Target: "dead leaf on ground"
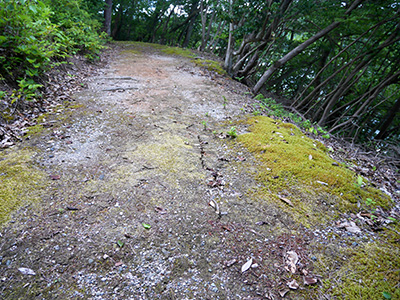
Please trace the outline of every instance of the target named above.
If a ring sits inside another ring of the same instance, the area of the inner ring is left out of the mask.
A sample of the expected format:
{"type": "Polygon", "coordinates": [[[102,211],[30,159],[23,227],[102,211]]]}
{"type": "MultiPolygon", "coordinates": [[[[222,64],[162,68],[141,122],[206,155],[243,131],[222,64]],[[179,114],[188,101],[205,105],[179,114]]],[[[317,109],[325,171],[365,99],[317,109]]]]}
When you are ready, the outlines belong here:
{"type": "Polygon", "coordinates": [[[293,204],[289,199],[279,196],[279,199],[284,202],[290,206],[294,207],[292,206],[295,206],[293,204]]]}
{"type": "Polygon", "coordinates": [[[286,263],[290,272],[294,274],[296,271],[296,265],[298,261],[298,254],[294,251],[288,251],[287,254],[287,258],[286,263]]]}
{"type": "Polygon", "coordinates": [[[32,270],[33,269],[27,268],[22,267],[17,269],[24,275],[31,275],[33,276],[37,274],[32,270]]]}
{"type": "Polygon", "coordinates": [[[306,285],[310,285],[314,284],[318,282],[318,279],[314,277],[310,276],[305,276],[304,279],[304,284],[306,285]]]}
{"type": "Polygon", "coordinates": [[[345,228],[348,232],[355,233],[361,233],[361,229],[352,221],[345,221],[338,225],[337,227],[341,228],[345,228]]]}
{"type": "Polygon", "coordinates": [[[289,289],[287,289],[279,291],[280,296],[283,297],[289,292],[289,289]]]}
{"type": "Polygon", "coordinates": [[[246,263],[242,265],[241,272],[243,273],[249,269],[251,267],[253,260],[251,257],[246,263]]]}
{"type": "Polygon", "coordinates": [[[299,285],[295,279],[293,279],[293,280],[287,283],[288,287],[291,289],[295,290],[299,288],[299,285]]]}

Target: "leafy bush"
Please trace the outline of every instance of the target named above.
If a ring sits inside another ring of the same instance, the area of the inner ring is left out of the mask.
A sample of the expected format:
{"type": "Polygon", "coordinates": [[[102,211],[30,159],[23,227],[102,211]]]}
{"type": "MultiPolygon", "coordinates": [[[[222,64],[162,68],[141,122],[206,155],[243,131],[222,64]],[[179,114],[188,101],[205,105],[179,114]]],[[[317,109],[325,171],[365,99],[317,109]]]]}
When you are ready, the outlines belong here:
{"type": "Polygon", "coordinates": [[[38,91],[41,87],[40,80],[45,71],[65,61],[66,58],[78,52],[84,52],[88,58],[93,59],[102,47],[102,37],[97,32],[101,25],[96,21],[92,21],[89,14],[82,8],[80,0],[58,0],[54,1],[48,0],[43,1],[27,0],[0,0],[0,79],[8,83],[14,90],[10,95],[12,103],[21,100],[33,100],[39,96],[38,91]]]}

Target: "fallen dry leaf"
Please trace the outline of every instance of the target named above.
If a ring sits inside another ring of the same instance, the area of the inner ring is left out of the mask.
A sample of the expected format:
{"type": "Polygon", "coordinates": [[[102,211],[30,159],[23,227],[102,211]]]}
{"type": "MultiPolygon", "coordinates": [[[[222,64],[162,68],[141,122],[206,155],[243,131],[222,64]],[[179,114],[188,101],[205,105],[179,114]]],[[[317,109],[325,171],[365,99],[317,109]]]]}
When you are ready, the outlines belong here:
{"type": "Polygon", "coordinates": [[[294,207],[292,206],[295,206],[293,204],[289,199],[279,196],[279,199],[284,202],[290,206],[294,207]]]}
{"type": "Polygon", "coordinates": [[[318,282],[318,279],[314,277],[310,276],[305,276],[304,279],[304,284],[306,285],[310,285],[314,284],[318,282]]]}
{"type": "Polygon", "coordinates": [[[298,256],[296,252],[294,251],[288,251],[287,254],[288,255],[287,258],[286,262],[288,266],[289,271],[294,274],[296,271],[296,265],[298,261],[298,256]]]}
{"type": "Polygon", "coordinates": [[[253,260],[251,257],[246,263],[242,265],[241,271],[242,273],[246,271],[251,267],[253,260]]]}
{"type": "Polygon", "coordinates": [[[31,269],[22,267],[17,269],[24,275],[31,275],[33,276],[37,274],[31,269]]]}
{"type": "Polygon", "coordinates": [[[293,280],[287,283],[287,286],[291,289],[295,290],[299,288],[299,285],[295,279],[293,279],[293,280]]]}
{"type": "Polygon", "coordinates": [[[280,296],[283,297],[289,292],[289,289],[287,289],[279,291],[280,296]]]}
{"type": "Polygon", "coordinates": [[[345,221],[338,225],[337,227],[341,228],[345,228],[348,231],[352,233],[361,233],[361,229],[352,221],[345,221]]]}

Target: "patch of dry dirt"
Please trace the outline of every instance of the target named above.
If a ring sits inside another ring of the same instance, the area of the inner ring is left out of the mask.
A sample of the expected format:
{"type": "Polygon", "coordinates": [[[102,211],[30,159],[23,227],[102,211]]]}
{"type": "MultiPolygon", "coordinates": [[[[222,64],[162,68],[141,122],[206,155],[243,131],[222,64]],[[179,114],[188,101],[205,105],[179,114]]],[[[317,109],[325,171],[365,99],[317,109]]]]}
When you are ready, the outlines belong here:
{"type": "MultiPolygon", "coordinates": [[[[167,55],[148,46],[136,44],[120,44],[112,63],[96,77],[88,78],[88,88],[74,95],[74,105],[67,109],[70,116],[23,143],[22,147],[34,147],[37,153],[35,159],[49,175],[49,186],[43,193],[41,203],[21,209],[1,231],[0,295],[2,299],[278,299],[294,277],[285,268],[288,251],[297,251],[300,261],[298,268],[312,274],[314,257],[309,246],[314,234],[297,224],[277,207],[251,194],[258,187],[251,174],[256,171],[256,162],[221,133],[230,130],[230,121],[243,117],[251,100],[246,94],[247,88],[231,80],[194,67],[188,59],[167,55]],[[241,268],[251,257],[254,262],[243,274],[241,268]],[[23,275],[22,267],[32,270],[36,275],[23,275]],[[219,214],[208,204],[218,203],[219,214]]],[[[319,291],[306,288],[285,295],[286,299],[316,299],[319,291]]],[[[49,119],[58,120],[55,112],[49,119]]]]}

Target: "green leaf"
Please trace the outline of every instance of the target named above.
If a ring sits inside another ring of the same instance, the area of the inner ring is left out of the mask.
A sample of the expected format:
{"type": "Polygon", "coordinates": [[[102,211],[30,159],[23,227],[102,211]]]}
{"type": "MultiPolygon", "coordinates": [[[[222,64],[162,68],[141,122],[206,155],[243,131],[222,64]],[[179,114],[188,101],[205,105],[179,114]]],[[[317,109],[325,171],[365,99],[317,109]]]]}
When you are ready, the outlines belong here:
{"type": "Polygon", "coordinates": [[[362,176],[358,175],[357,180],[357,184],[360,186],[362,186],[363,182],[363,180],[362,176]]]}
{"type": "Polygon", "coordinates": [[[142,223],[143,227],[146,229],[150,229],[151,227],[151,225],[144,223],[142,223]]]}
{"type": "Polygon", "coordinates": [[[37,12],[37,10],[35,6],[31,5],[29,5],[29,9],[34,13],[36,14],[37,12]]]}
{"type": "Polygon", "coordinates": [[[118,239],[117,244],[121,249],[124,245],[124,242],[123,242],[119,240],[118,239]]]}
{"type": "Polygon", "coordinates": [[[396,222],[397,220],[396,219],[392,217],[388,217],[389,220],[396,222]]]}
{"type": "Polygon", "coordinates": [[[392,299],[391,295],[387,292],[384,292],[382,293],[385,299],[392,299]]]}

